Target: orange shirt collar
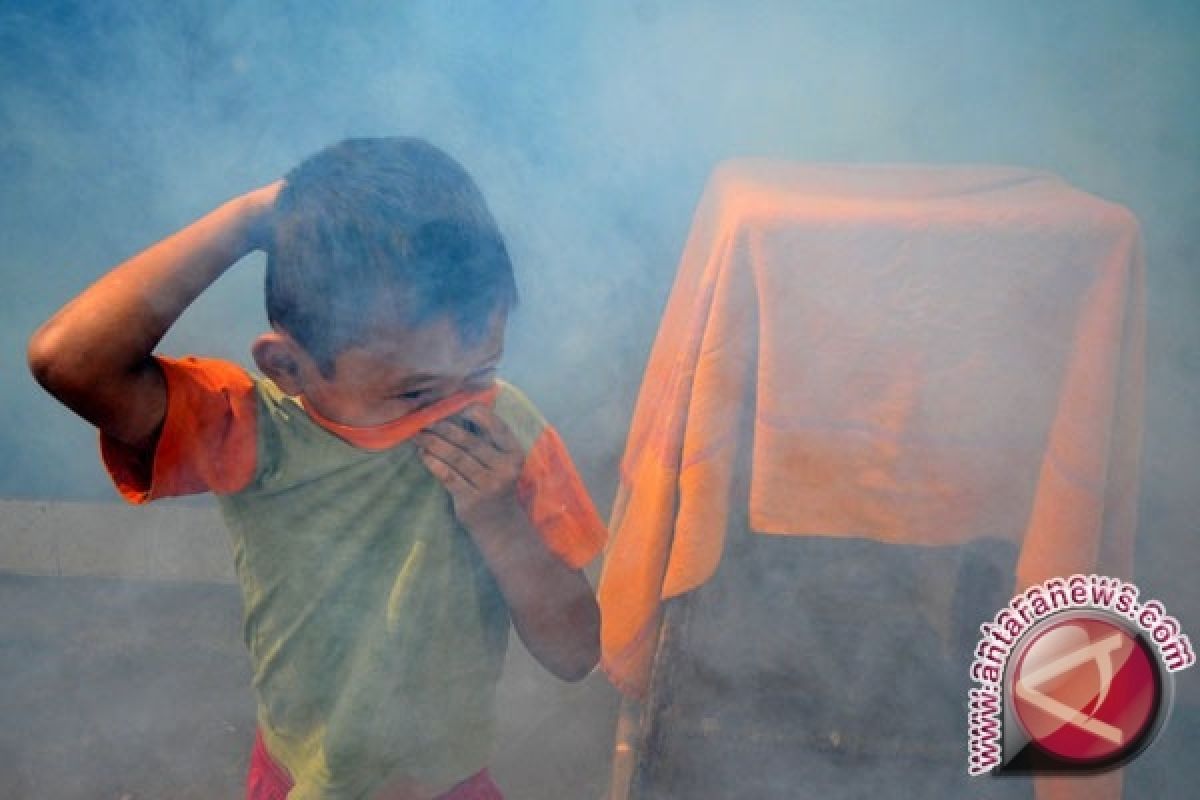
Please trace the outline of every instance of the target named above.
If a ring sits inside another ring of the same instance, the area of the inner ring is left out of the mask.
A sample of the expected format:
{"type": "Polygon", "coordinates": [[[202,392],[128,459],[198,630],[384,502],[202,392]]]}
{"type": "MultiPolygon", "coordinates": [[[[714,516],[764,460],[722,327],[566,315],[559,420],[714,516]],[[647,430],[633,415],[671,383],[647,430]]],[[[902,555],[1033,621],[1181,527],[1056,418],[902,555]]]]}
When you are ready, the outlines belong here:
{"type": "Polygon", "coordinates": [[[405,441],[421,430],[441,419],[454,415],[473,403],[490,405],[494,400],[499,388],[494,385],[486,390],[475,392],[460,392],[445,398],[429,406],[378,426],[362,427],[344,425],[325,418],[301,397],[300,401],[305,411],[313,421],[326,430],[353,445],[362,449],[375,450],[389,449],[405,441]]]}

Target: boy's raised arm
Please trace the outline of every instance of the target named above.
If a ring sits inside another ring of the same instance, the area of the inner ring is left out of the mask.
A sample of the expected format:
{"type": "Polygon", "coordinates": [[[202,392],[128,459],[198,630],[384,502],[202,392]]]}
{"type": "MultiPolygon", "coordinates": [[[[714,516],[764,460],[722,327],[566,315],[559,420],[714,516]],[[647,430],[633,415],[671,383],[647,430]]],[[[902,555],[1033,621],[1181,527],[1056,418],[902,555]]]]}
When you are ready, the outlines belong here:
{"type": "Polygon", "coordinates": [[[231,265],[263,243],[263,234],[282,180],[228,201],[203,217],[115,267],[63,307],[35,331],[28,344],[28,364],[37,381],[64,404],[115,439],[143,451],[152,449],[167,408],[164,378],[151,356],[156,345],[189,304],[231,265]]]}

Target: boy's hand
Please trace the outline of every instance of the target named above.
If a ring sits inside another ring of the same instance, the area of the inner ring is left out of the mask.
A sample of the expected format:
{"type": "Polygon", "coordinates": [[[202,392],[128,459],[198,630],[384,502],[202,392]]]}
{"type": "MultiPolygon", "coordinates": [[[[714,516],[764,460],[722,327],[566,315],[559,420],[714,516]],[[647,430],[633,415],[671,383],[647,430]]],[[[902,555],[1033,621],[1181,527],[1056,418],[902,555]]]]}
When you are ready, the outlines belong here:
{"type": "Polygon", "coordinates": [[[452,497],[456,516],[469,531],[476,533],[490,521],[507,519],[514,511],[520,512],[516,494],[516,485],[524,463],[524,453],[508,425],[489,408],[475,403],[457,415],[441,420],[418,434],[415,440],[421,458],[429,470],[445,487],[452,497]]]}
{"type": "Polygon", "coordinates": [[[245,245],[247,250],[264,249],[269,245],[273,236],[273,214],[278,195],[286,183],[281,179],[244,194],[239,198],[243,206],[245,217],[245,245]]]}

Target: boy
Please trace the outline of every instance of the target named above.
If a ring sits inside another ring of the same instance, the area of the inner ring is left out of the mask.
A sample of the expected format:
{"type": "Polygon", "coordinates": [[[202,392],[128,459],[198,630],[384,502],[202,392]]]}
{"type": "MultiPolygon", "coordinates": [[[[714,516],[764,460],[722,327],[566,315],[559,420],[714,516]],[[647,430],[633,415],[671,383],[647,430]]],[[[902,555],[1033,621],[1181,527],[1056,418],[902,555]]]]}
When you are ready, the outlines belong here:
{"type": "Polygon", "coordinates": [[[517,299],[512,270],[502,238],[473,180],[453,159],[419,139],[347,140],[309,158],[279,182],[236,198],[109,272],[45,323],[29,341],[30,368],[42,386],[99,429],[102,458],[120,493],[132,503],[205,490],[215,492],[229,528],[244,605],[244,637],[250,652],[259,726],[248,779],[248,798],[499,798],[485,770],[491,747],[494,687],[500,675],[510,621],[539,663],[564,680],[579,680],[598,659],[599,612],[581,567],[601,550],[606,533],[556,434],[516,389],[495,380],[507,313],[517,299]],[[266,297],[270,329],[251,348],[264,379],[217,359],[156,357],[153,348],[186,307],[228,267],[256,247],[267,250],[266,297]]]}

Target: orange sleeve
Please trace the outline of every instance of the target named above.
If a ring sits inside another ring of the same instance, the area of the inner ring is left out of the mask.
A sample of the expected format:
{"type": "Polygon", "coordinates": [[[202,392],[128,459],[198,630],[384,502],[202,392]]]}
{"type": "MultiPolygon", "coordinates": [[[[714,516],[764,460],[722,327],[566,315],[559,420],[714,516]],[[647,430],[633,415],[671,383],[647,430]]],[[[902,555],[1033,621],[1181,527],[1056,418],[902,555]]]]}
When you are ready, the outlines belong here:
{"type": "Polygon", "coordinates": [[[564,444],[554,429],[547,425],[528,452],[518,484],[518,495],[523,507],[548,548],[567,565],[575,569],[580,569],[601,552],[607,540],[607,527],[597,513],[586,489],[578,475],[564,444]]]}
{"type": "Polygon", "coordinates": [[[212,491],[219,494],[230,494],[245,488],[253,478],[256,464],[257,406],[253,382],[241,366],[215,359],[188,357],[178,359],[155,356],[165,377],[168,409],[150,463],[136,450],[100,432],[101,459],[122,498],[133,504],[142,504],[158,498],[212,491]]]}

